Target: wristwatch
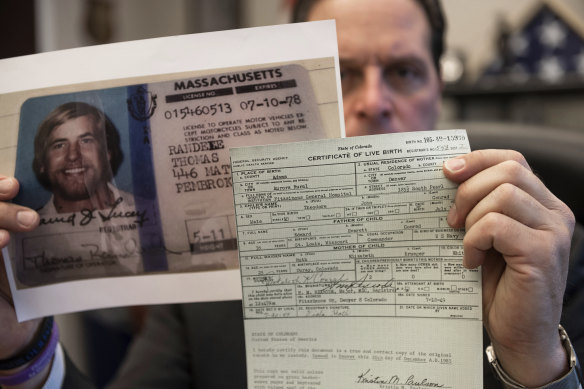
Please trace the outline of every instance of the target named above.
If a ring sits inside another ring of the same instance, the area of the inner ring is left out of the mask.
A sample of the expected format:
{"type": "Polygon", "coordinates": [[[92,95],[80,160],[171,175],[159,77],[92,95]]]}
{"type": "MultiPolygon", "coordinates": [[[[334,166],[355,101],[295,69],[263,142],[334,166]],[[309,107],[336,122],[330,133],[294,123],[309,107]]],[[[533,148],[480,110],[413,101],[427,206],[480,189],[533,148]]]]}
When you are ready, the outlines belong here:
{"type": "MultiPolygon", "coordinates": [[[[570,369],[568,373],[562,377],[552,382],[539,388],[552,389],[581,389],[584,382],[582,378],[582,373],[576,353],[564,328],[559,324],[559,332],[562,343],[569,357],[569,365],[570,369]]],[[[519,389],[527,387],[519,383],[509,376],[503,369],[499,363],[492,345],[489,345],[485,351],[492,370],[497,378],[503,383],[506,388],[519,389]]]]}

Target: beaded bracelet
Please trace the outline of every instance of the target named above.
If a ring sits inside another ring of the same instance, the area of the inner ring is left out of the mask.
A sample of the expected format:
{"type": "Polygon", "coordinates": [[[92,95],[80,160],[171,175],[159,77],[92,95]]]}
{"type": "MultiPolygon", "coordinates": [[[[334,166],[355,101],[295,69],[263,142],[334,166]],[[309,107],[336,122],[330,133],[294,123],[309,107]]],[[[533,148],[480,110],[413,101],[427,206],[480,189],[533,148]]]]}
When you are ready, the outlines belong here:
{"type": "Polygon", "coordinates": [[[24,365],[34,359],[45,347],[51,336],[54,320],[52,316],[51,317],[47,317],[42,321],[40,329],[31,345],[26,348],[23,352],[11,358],[3,360],[0,360],[0,371],[5,370],[10,370],[24,365]]]}
{"type": "Polygon", "coordinates": [[[14,386],[25,382],[40,373],[51,361],[56,349],[59,338],[59,331],[56,322],[52,321],[52,329],[48,343],[46,345],[38,355],[27,368],[14,374],[7,376],[0,375],[0,385],[14,386]]]}

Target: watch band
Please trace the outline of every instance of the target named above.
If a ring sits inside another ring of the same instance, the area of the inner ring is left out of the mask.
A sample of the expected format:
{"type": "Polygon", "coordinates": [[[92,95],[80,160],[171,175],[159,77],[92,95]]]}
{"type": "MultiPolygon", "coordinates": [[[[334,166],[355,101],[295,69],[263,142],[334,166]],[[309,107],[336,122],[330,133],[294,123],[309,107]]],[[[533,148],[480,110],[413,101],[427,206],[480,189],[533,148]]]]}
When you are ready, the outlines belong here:
{"type": "MultiPolygon", "coordinates": [[[[567,352],[570,370],[567,374],[552,382],[541,387],[547,389],[577,389],[583,387],[582,371],[574,349],[564,328],[559,324],[559,332],[562,344],[567,352]]],[[[506,388],[519,389],[528,388],[516,381],[507,374],[499,363],[492,345],[489,345],[485,351],[492,370],[497,378],[503,383],[506,388]]]]}

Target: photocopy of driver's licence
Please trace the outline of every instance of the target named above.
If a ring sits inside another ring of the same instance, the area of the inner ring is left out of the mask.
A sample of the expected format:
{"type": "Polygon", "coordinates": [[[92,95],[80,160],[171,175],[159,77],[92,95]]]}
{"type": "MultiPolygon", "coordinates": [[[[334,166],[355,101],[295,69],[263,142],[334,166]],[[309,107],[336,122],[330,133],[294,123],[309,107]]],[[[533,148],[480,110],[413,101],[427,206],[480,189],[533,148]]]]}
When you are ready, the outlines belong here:
{"type": "Polygon", "coordinates": [[[40,217],[39,226],[30,232],[14,233],[3,254],[18,320],[110,306],[241,299],[229,155],[229,147],[340,137],[343,129],[335,22],[328,21],[225,31],[105,45],[0,61],[0,174],[17,177],[21,190],[12,202],[37,210],[40,217]],[[111,58],[116,58],[115,74],[106,71],[111,58]],[[82,71],[89,57],[93,66],[86,74],[82,71]],[[45,77],[38,77],[41,64],[45,77]],[[63,78],[66,73],[80,77],[63,78]]]}
{"type": "Polygon", "coordinates": [[[470,151],[465,130],[443,131],[404,133],[230,149],[243,295],[248,381],[249,389],[366,388],[404,389],[432,387],[465,389],[482,387],[482,317],[480,271],[462,267],[463,231],[449,228],[446,217],[456,192],[456,185],[443,177],[443,161],[470,151]]]}

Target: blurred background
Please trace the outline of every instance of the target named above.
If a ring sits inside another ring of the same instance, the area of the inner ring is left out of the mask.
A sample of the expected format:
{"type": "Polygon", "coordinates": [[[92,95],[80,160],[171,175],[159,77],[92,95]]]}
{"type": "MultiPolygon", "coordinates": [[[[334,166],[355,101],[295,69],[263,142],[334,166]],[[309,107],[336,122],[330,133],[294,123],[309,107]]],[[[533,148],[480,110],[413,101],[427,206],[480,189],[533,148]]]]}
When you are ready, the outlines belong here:
{"type": "MultiPolygon", "coordinates": [[[[443,0],[443,6],[448,21],[447,42],[448,50],[444,58],[444,76],[446,83],[443,120],[499,120],[557,126],[579,130],[584,122],[584,110],[579,109],[584,86],[584,2],[580,0],[490,0],[443,0]]],[[[0,1],[0,30],[5,38],[0,46],[0,58],[106,43],[209,31],[285,23],[289,20],[290,0],[30,0],[10,1],[0,1]]]]}
{"type": "MultiPolygon", "coordinates": [[[[534,169],[557,196],[570,205],[581,223],[584,217],[584,0],[443,0],[443,7],[448,21],[447,50],[442,62],[445,86],[442,115],[439,128],[468,128],[472,148],[490,147],[513,148],[522,151],[534,169]]],[[[0,4],[0,31],[3,37],[0,47],[0,58],[5,58],[90,45],[174,35],[285,23],[290,20],[290,0],[4,0],[0,4]]],[[[138,331],[145,309],[140,306],[127,309],[113,309],[58,317],[65,336],[64,343],[71,356],[85,372],[94,377],[100,387],[109,379],[133,334],[138,331]],[[110,339],[107,348],[101,339],[110,339]]]]}

